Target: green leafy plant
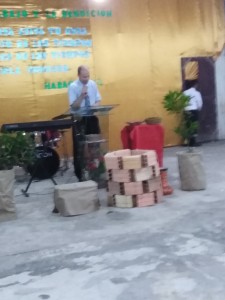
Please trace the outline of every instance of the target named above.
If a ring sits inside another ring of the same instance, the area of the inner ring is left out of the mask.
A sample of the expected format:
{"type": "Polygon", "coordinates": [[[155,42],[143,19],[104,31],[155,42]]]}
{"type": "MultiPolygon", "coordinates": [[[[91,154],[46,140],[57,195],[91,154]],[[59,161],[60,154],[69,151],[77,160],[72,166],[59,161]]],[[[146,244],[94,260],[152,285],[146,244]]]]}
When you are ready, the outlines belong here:
{"type": "Polygon", "coordinates": [[[35,146],[34,142],[31,138],[31,137],[20,132],[16,132],[18,133],[0,133],[0,170],[7,170],[11,169],[15,166],[20,166],[25,167],[30,164],[34,162],[35,158],[35,146]]]}
{"type": "Polygon", "coordinates": [[[198,127],[198,123],[193,121],[192,121],[190,113],[187,111],[185,111],[185,109],[188,105],[190,100],[190,97],[185,95],[180,91],[169,91],[164,97],[163,101],[163,105],[167,112],[176,115],[178,122],[178,126],[174,129],[175,133],[182,137],[182,139],[187,141],[187,145],[189,146],[191,137],[196,133],[198,127]]]}
{"type": "Polygon", "coordinates": [[[169,91],[164,97],[163,104],[165,109],[170,113],[180,114],[183,113],[186,107],[189,103],[190,97],[185,95],[180,91],[169,91]]]}

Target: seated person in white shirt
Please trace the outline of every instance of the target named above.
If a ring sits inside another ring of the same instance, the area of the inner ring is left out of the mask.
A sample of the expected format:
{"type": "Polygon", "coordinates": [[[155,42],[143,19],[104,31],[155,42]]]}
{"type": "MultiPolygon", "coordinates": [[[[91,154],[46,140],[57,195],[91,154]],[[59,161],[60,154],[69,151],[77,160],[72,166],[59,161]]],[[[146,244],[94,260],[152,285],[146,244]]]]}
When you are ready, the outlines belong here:
{"type": "MultiPolygon", "coordinates": [[[[197,80],[186,80],[185,85],[185,91],[183,92],[185,95],[190,97],[189,105],[185,108],[186,113],[187,111],[186,117],[187,121],[189,120],[193,122],[199,122],[199,112],[201,111],[203,104],[201,93],[197,90],[198,83],[197,80]]],[[[190,141],[190,146],[197,146],[201,144],[196,142],[197,133],[197,129],[195,133],[191,138],[190,141]]]]}
{"type": "MultiPolygon", "coordinates": [[[[78,109],[92,106],[96,106],[100,105],[101,97],[96,84],[93,80],[90,80],[90,75],[88,67],[82,65],[78,67],[78,79],[71,83],[68,89],[68,94],[70,106],[75,109],[78,109]]],[[[85,126],[85,134],[99,134],[100,132],[99,124],[98,120],[96,116],[91,116],[87,117],[83,117],[80,125],[85,126]]]]}

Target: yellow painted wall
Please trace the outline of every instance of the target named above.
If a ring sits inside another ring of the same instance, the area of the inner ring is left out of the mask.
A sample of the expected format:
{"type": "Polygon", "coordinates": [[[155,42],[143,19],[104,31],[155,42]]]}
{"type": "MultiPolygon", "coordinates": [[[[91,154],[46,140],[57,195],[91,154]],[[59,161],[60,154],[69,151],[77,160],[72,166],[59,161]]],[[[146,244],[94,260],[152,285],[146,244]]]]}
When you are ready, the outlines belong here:
{"type": "MultiPolygon", "coordinates": [[[[90,66],[93,79],[101,79],[104,84],[100,88],[103,99],[103,104],[119,104],[110,117],[110,149],[120,148],[120,131],[127,121],[136,120],[142,120],[150,116],[161,116],[166,130],[165,145],[173,145],[177,143],[177,138],[173,131],[175,122],[163,109],[161,104],[164,94],[170,89],[180,89],[181,83],[180,58],[188,56],[204,56],[217,55],[223,48],[225,35],[224,16],[224,0],[218,0],[105,0],[104,4],[95,3],[91,0],[67,0],[63,1],[41,0],[33,0],[32,5],[28,5],[28,1],[23,2],[16,0],[11,2],[12,6],[29,9],[38,8],[43,10],[51,7],[59,11],[63,8],[69,8],[80,7],[112,10],[113,14],[112,18],[102,18],[68,19],[48,20],[44,17],[36,19],[22,20],[17,19],[7,20],[0,18],[0,27],[6,26],[17,28],[24,25],[37,26],[86,26],[94,43],[90,59],[69,59],[65,62],[71,67],[67,74],[48,74],[28,75],[0,75],[0,85],[1,89],[0,98],[0,123],[23,122],[35,120],[48,120],[68,109],[67,90],[43,90],[44,81],[63,79],[70,80],[76,79],[76,69],[79,64],[84,63],[90,66]]],[[[10,7],[10,1],[4,0],[1,7],[10,7]]],[[[21,68],[26,68],[28,61],[21,62],[21,68]]],[[[56,62],[48,60],[47,64],[56,64],[56,62]]],[[[15,65],[15,61],[9,62],[15,65]]]]}
{"type": "Polygon", "coordinates": [[[224,43],[224,1],[208,0],[178,0],[111,0],[107,2],[113,7],[114,18],[110,20],[91,20],[91,25],[94,42],[94,67],[96,76],[101,78],[105,84],[102,90],[105,103],[117,103],[121,106],[116,110],[110,120],[111,127],[110,134],[111,148],[116,148],[120,145],[118,139],[120,130],[128,120],[142,120],[149,116],[157,116],[162,117],[166,132],[165,145],[175,145],[178,140],[173,130],[175,124],[173,118],[167,115],[161,105],[163,97],[168,90],[181,88],[181,75],[180,58],[188,56],[206,56],[215,55],[222,50],[224,43]]]}

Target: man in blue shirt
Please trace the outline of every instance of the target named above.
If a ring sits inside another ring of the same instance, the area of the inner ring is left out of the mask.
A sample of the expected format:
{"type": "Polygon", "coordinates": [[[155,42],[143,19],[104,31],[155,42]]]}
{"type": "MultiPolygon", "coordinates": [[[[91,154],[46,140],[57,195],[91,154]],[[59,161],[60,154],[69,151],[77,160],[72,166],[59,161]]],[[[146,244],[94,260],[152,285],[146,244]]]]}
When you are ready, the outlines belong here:
{"type": "MultiPolygon", "coordinates": [[[[96,84],[93,80],[90,80],[90,76],[89,69],[85,66],[80,66],[78,69],[78,79],[71,83],[68,89],[68,96],[70,105],[73,109],[78,110],[81,108],[87,108],[92,106],[96,106],[100,105],[101,97],[96,84]]],[[[82,143],[85,138],[85,135],[96,134],[100,134],[100,130],[99,121],[96,116],[83,116],[81,120],[76,122],[76,128],[74,128],[73,136],[74,140],[74,163],[75,173],[79,180],[82,180],[82,159],[83,161],[84,144],[82,143]]]]}
{"type": "MultiPolygon", "coordinates": [[[[93,80],[90,80],[90,76],[89,69],[85,66],[82,65],[78,67],[78,79],[70,84],[68,90],[68,94],[70,106],[74,109],[87,108],[91,106],[96,106],[100,105],[101,97],[96,84],[93,80]]],[[[100,130],[98,118],[95,116],[86,116],[88,117],[83,117],[81,121],[78,125],[82,127],[86,135],[91,134],[99,134],[100,130]]]]}
{"type": "Polygon", "coordinates": [[[80,66],[78,69],[78,75],[79,79],[71,83],[68,89],[68,93],[70,105],[75,109],[78,109],[84,107],[92,106],[96,106],[100,105],[101,97],[96,84],[93,80],[90,80],[90,74],[88,68],[84,66],[80,66]]]}

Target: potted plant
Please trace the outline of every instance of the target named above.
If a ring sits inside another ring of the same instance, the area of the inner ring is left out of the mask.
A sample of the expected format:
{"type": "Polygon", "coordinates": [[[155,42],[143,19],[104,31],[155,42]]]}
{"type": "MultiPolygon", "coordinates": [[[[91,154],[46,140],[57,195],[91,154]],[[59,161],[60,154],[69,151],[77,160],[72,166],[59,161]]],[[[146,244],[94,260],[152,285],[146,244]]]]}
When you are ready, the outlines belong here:
{"type": "Polygon", "coordinates": [[[186,190],[190,191],[197,190],[202,190],[206,188],[206,178],[205,173],[202,162],[202,154],[193,147],[190,146],[190,141],[192,137],[196,132],[198,127],[198,123],[193,121],[190,114],[185,109],[189,103],[190,97],[185,95],[180,91],[169,91],[164,97],[163,101],[163,105],[166,110],[170,113],[175,115],[177,120],[178,124],[174,130],[187,144],[187,151],[177,152],[178,159],[179,171],[181,183],[182,190],[186,190]]]}
{"type": "Polygon", "coordinates": [[[0,133],[0,211],[15,212],[14,197],[13,198],[14,188],[14,167],[17,166],[25,167],[33,162],[35,158],[35,147],[34,142],[31,137],[20,132],[15,133],[0,133]]]}

